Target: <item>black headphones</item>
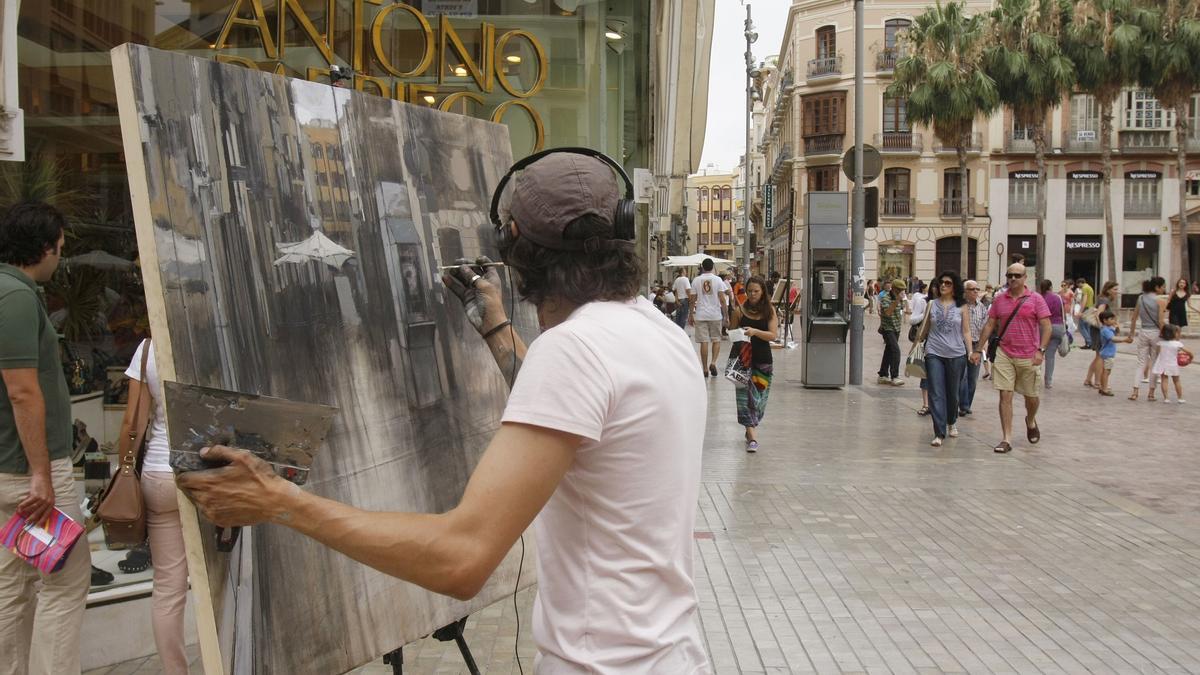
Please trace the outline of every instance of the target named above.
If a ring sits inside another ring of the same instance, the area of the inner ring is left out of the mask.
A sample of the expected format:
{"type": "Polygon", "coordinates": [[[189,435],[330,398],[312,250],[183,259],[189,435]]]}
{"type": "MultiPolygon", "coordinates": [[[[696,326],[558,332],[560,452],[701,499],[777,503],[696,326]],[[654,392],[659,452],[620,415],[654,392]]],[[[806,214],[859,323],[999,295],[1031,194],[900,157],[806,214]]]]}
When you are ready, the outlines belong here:
{"type": "Polygon", "coordinates": [[[596,158],[612,168],[625,185],[624,199],[618,200],[612,219],[613,232],[611,240],[633,241],[636,237],[636,205],[634,199],[634,186],[628,175],[617,162],[605,154],[590,148],[582,147],[560,147],[540,151],[516,162],[500,180],[493,194],[489,215],[490,220],[496,229],[497,241],[502,251],[512,243],[511,228],[502,222],[499,213],[499,204],[507,184],[516,173],[546,156],[556,153],[571,153],[596,158]]]}

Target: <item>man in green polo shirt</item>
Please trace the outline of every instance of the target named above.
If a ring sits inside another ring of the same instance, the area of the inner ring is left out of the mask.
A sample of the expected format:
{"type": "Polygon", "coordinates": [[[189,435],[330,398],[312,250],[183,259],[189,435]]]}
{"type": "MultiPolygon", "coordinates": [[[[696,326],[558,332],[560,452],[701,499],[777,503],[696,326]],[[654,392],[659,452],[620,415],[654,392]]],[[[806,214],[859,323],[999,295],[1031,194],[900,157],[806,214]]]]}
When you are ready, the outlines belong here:
{"type": "MultiPolygon", "coordinates": [[[[6,522],[17,511],[32,522],[42,522],[54,506],[82,524],[82,515],[70,458],[72,446],[70,400],[59,357],[58,338],[39,297],[36,284],[48,281],[59,264],[66,221],[56,209],[43,203],[23,202],[12,207],[0,217],[0,453],[0,523],[6,522]]],[[[76,674],[80,672],[79,638],[90,577],[90,551],[85,541],[74,547],[62,570],[44,575],[6,550],[0,550],[0,655],[0,674],[37,673],[76,674]]]]}

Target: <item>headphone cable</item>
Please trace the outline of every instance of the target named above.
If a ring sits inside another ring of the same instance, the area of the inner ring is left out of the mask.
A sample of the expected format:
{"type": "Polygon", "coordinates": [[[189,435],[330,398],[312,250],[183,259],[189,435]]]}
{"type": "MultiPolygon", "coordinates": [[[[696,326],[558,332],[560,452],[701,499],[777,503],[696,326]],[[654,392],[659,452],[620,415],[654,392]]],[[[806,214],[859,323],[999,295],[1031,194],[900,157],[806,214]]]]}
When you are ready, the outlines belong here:
{"type": "MultiPolygon", "coordinates": [[[[510,299],[510,305],[508,314],[510,334],[510,342],[512,349],[512,360],[509,379],[510,387],[514,385],[518,366],[518,360],[516,352],[516,341],[515,326],[512,322],[515,318],[515,290],[510,269],[507,265],[504,269],[507,280],[510,299]]],[[[521,551],[519,560],[518,569],[513,595],[513,603],[516,626],[514,641],[514,654],[520,675],[524,675],[519,653],[520,621],[519,607],[517,597],[525,555],[524,531],[520,536],[521,551]]]]}

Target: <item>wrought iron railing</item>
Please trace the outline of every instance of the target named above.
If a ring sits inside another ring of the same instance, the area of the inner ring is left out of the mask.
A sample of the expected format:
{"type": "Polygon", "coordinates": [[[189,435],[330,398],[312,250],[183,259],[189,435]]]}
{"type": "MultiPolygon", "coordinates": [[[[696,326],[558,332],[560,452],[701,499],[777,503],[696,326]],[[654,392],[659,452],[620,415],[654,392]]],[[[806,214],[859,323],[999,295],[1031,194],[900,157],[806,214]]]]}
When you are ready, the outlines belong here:
{"type": "Polygon", "coordinates": [[[809,79],[840,75],[842,71],[842,57],[838,56],[833,56],[813,59],[809,61],[807,70],[809,79]]]}
{"type": "Polygon", "coordinates": [[[1101,199],[1097,198],[1068,198],[1066,205],[1066,216],[1072,218],[1096,218],[1103,217],[1103,203],[1101,199]]]}
{"type": "Polygon", "coordinates": [[[881,215],[893,217],[912,217],[915,213],[915,198],[909,197],[886,197],[881,199],[881,215]]]}
{"type": "Polygon", "coordinates": [[[829,134],[827,135],[813,136],[804,138],[806,156],[828,154],[841,154],[843,150],[843,144],[844,134],[829,134]]]}
{"type": "Polygon", "coordinates": [[[897,62],[904,56],[900,49],[894,48],[884,48],[877,54],[876,63],[876,68],[878,72],[894,72],[897,62]]]}
{"type": "Polygon", "coordinates": [[[880,152],[887,153],[920,153],[923,149],[923,140],[920,133],[909,131],[886,131],[874,135],[875,145],[880,152]]]}
{"type": "Polygon", "coordinates": [[[973,199],[953,198],[941,198],[939,207],[940,213],[943,217],[960,217],[965,207],[968,217],[973,217],[975,213],[975,205],[973,199]]]}
{"type": "Polygon", "coordinates": [[[1152,217],[1156,218],[1161,216],[1161,200],[1157,199],[1125,199],[1124,214],[1128,217],[1152,217]]]}
{"type": "Polygon", "coordinates": [[[1125,153],[1134,152],[1165,152],[1170,146],[1170,140],[1171,134],[1170,130],[1164,129],[1160,130],[1120,130],[1119,135],[1120,150],[1125,153]]]}
{"type": "MultiPolygon", "coordinates": [[[[981,151],[982,147],[982,132],[969,132],[963,139],[966,151],[977,153],[981,151]]],[[[936,138],[934,146],[935,152],[939,153],[956,152],[956,145],[946,145],[940,138],[936,138]]]]}

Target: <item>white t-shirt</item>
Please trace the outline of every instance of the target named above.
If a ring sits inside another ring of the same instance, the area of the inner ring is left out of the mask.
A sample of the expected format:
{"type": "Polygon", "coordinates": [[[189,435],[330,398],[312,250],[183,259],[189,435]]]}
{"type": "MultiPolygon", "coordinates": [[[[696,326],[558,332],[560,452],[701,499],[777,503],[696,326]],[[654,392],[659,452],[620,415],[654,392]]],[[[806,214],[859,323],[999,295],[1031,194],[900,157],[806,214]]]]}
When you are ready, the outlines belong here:
{"type": "Polygon", "coordinates": [[[672,290],[679,301],[686,300],[691,286],[691,282],[684,274],[675,279],[672,286],[672,290]]]}
{"type": "Polygon", "coordinates": [[[641,297],[632,302],[593,302],[578,308],[566,321],[546,331],[531,344],[503,415],[503,422],[528,424],[584,437],[568,471],[535,521],[540,581],[533,611],[533,635],[539,651],[535,669],[541,675],[620,673],[710,673],[698,624],[698,606],[693,577],[693,530],[698,494],[707,400],[688,335],[641,297]]]}
{"type": "Polygon", "coordinates": [[[691,283],[691,292],[696,295],[696,304],[694,318],[699,321],[723,320],[722,305],[718,294],[722,292],[728,292],[728,287],[720,277],[710,272],[699,275],[691,283]]]}
{"type": "Polygon", "coordinates": [[[154,403],[152,418],[146,437],[146,451],[143,463],[143,471],[158,472],[172,472],[169,463],[169,448],[165,422],[165,413],[162,392],[162,384],[157,372],[154,349],[151,349],[148,357],[145,376],[141,372],[141,362],[143,351],[150,345],[150,340],[143,340],[135,352],[131,364],[125,372],[126,377],[137,380],[147,386],[154,403]]]}

